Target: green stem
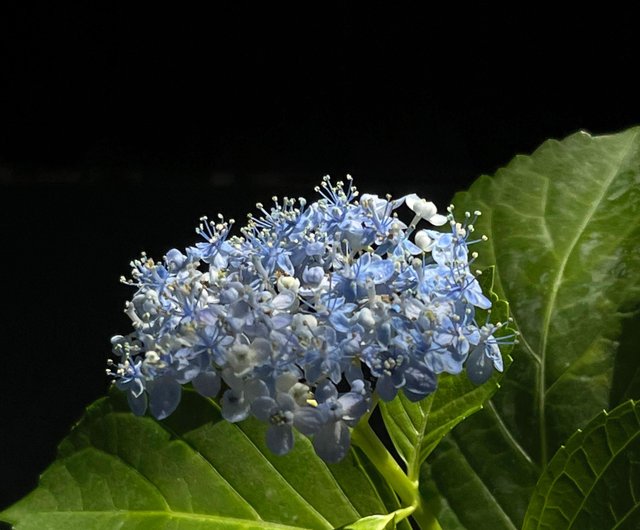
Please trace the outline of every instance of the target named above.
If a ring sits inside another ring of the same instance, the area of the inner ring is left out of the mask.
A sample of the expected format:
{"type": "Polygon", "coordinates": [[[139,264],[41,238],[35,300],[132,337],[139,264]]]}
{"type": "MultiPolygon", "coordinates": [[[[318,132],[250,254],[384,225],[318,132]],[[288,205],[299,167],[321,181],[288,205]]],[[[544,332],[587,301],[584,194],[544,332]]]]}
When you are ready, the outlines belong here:
{"type": "Polygon", "coordinates": [[[421,498],[418,488],[418,481],[410,480],[384,445],[377,436],[367,421],[360,421],[351,433],[353,443],[361,449],[397,494],[404,505],[414,507],[414,511],[411,515],[420,526],[421,530],[441,530],[439,523],[433,515],[425,511],[422,505],[421,498]]]}
{"type": "Polygon", "coordinates": [[[409,479],[389,452],[376,435],[368,423],[361,420],[351,433],[353,442],[362,450],[399,496],[402,501],[407,505],[412,505],[418,495],[417,482],[414,482],[409,479]]]}
{"type": "Polygon", "coordinates": [[[422,506],[421,497],[419,496],[417,500],[416,508],[412,515],[413,518],[418,524],[422,530],[442,530],[441,526],[435,516],[430,512],[425,511],[424,507],[422,506]]]}

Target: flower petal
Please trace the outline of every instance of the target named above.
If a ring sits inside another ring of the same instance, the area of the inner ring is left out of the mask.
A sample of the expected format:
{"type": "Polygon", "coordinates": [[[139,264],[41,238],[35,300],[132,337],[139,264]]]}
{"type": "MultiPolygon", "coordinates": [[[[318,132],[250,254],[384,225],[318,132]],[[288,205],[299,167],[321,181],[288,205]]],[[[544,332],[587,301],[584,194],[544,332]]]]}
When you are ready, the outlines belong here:
{"type": "Polygon", "coordinates": [[[256,418],[263,422],[267,422],[277,408],[277,404],[273,398],[266,396],[256,398],[251,405],[251,411],[256,418]]]}
{"type": "Polygon", "coordinates": [[[192,382],[194,389],[203,396],[208,397],[215,397],[219,392],[221,385],[221,380],[219,374],[216,372],[201,372],[192,382]]]}
{"type": "Polygon", "coordinates": [[[147,406],[147,395],[144,391],[137,396],[132,392],[130,390],[127,394],[127,398],[128,404],[132,412],[137,416],[142,416],[145,414],[147,406]]]}
{"type": "Polygon", "coordinates": [[[348,392],[341,396],[338,400],[343,409],[343,414],[342,416],[343,420],[351,422],[357,422],[361,416],[362,416],[367,412],[368,408],[367,402],[361,395],[354,392],[348,392]]]}
{"type": "Polygon", "coordinates": [[[476,385],[480,385],[487,381],[491,376],[494,369],[493,364],[489,358],[485,354],[485,344],[480,344],[473,350],[468,359],[466,365],[467,374],[470,380],[476,385]]]}
{"type": "Polygon", "coordinates": [[[224,392],[222,400],[222,416],[228,421],[233,423],[241,421],[248,417],[250,407],[242,392],[239,393],[232,389],[229,389],[224,392]]]}
{"type": "Polygon", "coordinates": [[[156,419],[161,420],[169,416],[177,407],[181,398],[182,387],[176,380],[169,376],[163,376],[156,379],[148,384],[148,391],[150,396],[149,403],[149,407],[152,414],[156,419]]]}
{"type": "Polygon", "coordinates": [[[336,463],[343,459],[348,451],[350,443],[350,434],[349,429],[344,422],[338,421],[327,425],[315,435],[313,442],[314,448],[319,457],[328,463],[336,463]]]}
{"type": "Polygon", "coordinates": [[[414,209],[414,205],[421,200],[419,196],[417,194],[413,193],[414,194],[409,194],[404,197],[405,203],[411,210],[415,211],[414,209]]]}
{"type": "Polygon", "coordinates": [[[338,396],[338,391],[335,386],[330,380],[325,380],[319,384],[316,390],[315,394],[317,400],[321,403],[325,402],[331,399],[336,399],[338,396]]]}
{"type": "Polygon", "coordinates": [[[296,300],[296,295],[292,290],[284,289],[281,293],[274,297],[271,303],[273,307],[279,310],[285,310],[289,308],[293,305],[296,300]]]}
{"type": "Polygon", "coordinates": [[[386,375],[378,379],[377,383],[375,388],[379,396],[382,400],[387,402],[393,400],[396,396],[398,390],[393,383],[392,377],[386,375]]]}
{"type": "Polygon", "coordinates": [[[283,392],[279,392],[276,397],[276,401],[279,406],[282,410],[289,411],[295,411],[296,403],[293,397],[288,393],[283,392]]]}
{"type": "Polygon", "coordinates": [[[441,226],[447,223],[448,220],[447,217],[440,214],[435,213],[428,218],[427,217],[427,221],[431,223],[432,225],[437,226],[441,226]]]}
{"type": "Polygon", "coordinates": [[[294,442],[293,434],[291,426],[286,424],[280,425],[273,425],[267,430],[266,437],[266,443],[268,448],[275,454],[279,456],[285,455],[292,449],[294,442]]]}
{"type": "Polygon", "coordinates": [[[321,411],[314,407],[310,406],[304,406],[297,409],[294,415],[294,425],[299,432],[306,435],[311,435],[316,433],[325,423],[325,418],[321,411]]]}

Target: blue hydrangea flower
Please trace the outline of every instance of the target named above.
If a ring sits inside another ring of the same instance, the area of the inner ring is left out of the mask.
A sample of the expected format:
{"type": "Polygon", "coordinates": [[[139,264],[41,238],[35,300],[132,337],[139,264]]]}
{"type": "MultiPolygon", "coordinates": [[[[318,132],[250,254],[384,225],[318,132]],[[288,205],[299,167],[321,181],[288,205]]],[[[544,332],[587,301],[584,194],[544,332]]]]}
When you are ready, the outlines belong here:
{"type": "Polygon", "coordinates": [[[435,205],[413,193],[398,199],[359,193],[351,179],[333,184],[327,176],[317,190],[321,197],[316,201],[274,197],[271,209],[258,203],[258,213],[233,235],[234,220],[202,218],[196,232],[200,239],[185,250],[170,249],[159,263],[143,254],[131,263],[131,279],[122,281],[137,289],[124,309],[134,326],[131,334],[112,338],[113,360],[107,370],[138,416],[148,411],[159,420],[169,416],[179,404],[183,385],[189,384],[203,396],[220,399],[224,419],[239,422],[251,415],[268,424],[266,444],[275,454],[287,454],[293,446],[293,429],[312,437],[316,452],[329,463],[341,460],[349,449],[350,430],[370,408],[372,387],[382,400],[392,400],[400,391],[416,402],[437,389],[437,373],[466,373],[478,385],[503,368],[499,345],[514,339],[500,334],[501,325],[475,322],[476,310],[491,307],[470,268],[476,255],[468,248],[482,239],[470,240],[475,219],[466,213],[464,223],[457,223],[450,208],[447,216],[439,214],[435,205]]]}

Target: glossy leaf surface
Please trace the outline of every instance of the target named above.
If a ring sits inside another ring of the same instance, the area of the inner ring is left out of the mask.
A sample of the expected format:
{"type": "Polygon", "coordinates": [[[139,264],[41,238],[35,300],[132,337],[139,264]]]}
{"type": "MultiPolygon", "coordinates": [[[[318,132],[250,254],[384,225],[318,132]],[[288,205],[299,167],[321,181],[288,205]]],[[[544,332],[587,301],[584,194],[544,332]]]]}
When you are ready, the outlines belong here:
{"type": "Polygon", "coordinates": [[[619,406],[608,414],[604,412],[596,417],[584,430],[576,433],[554,456],[537,485],[526,515],[523,530],[565,530],[576,529],[585,530],[636,529],[640,527],[640,499],[637,489],[640,484],[640,410],[635,402],[630,401],[619,406]]]}
{"type": "Polygon", "coordinates": [[[640,300],[640,129],[635,128],[616,135],[595,137],[580,132],[562,141],[547,141],[532,156],[519,156],[493,177],[481,176],[467,192],[458,194],[454,200],[457,210],[481,210],[483,214],[476,226],[478,233],[489,236],[489,242],[480,250],[479,265],[496,264],[495,291],[508,301],[522,340],[513,353],[514,362],[501,382],[502,387],[483,410],[460,425],[436,452],[426,475],[433,481],[426,488],[440,492],[430,499],[443,516],[448,512],[451,524],[444,528],[519,528],[536,482],[551,455],[579,428],[585,426],[593,417],[635,391],[638,360],[632,354],[620,357],[621,368],[615,366],[622,325],[637,307],[640,300]],[[621,385],[613,385],[616,371],[621,385]]]}
{"type": "Polygon", "coordinates": [[[233,425],[223,420],[216,405],[192,392],[186,392],[178,411],[167,420],[159,422],[149,417],[137,417],[131,414],[119,392],[114,391],[109,398],[102,399],[89,407],[84,418],[60,445],[58,458],[43,474],[37,489],[1,514],[1,518],[14,524],[16,529],[91,529],[96,528],[175,529],[265,529],[290,528],[329,529],[352,523],[367,515],[384,514],[397,508],[394,496],[361,454],[352,450],[341,464],[327,465],[315,456],[309,440],[297,436],[295,450],[286,457],[274,456],[264,445],[264,426],[255,420],[233,425]]]}

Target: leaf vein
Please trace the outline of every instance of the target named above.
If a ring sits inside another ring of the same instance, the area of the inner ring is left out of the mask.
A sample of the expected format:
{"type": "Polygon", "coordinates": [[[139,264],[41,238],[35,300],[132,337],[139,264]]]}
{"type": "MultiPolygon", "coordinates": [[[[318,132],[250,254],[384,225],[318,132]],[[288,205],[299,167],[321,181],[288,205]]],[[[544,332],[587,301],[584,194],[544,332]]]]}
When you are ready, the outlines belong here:
{"type": "Polygon", "coordinates": [[[620,163],[616,165],[604,181],[599,193],[597,200],[593,201],[584,218],[579,226],[575,236],[566,248],[561,260],[551,287],[549,298],[543,314],[540,347],[541,361],[538,372],[538,410],[540,421],[540,438],[542,462],[545,466],[547,462],[547,446],[545,416],[546,360],[547,340],[554,306],[568,261],[584,231],[600,206],[605,195],[606,190],[610,187],[618,173],[619,168],[632,151],[632,147],[638,132],[632,137],[622,155],[620,163]]]}
{"type": "Polygon", "coordinates": [[[259,513],[251,503],[236,490],[226,478],[220,472],[209,459],[204,456],[200,451],[183,436],[173,430],[166,425],[159,422],[155,422],[159,426],[174,438],[179,440],[192,450],[199,458],[207,464],[210,468],[228,487],[231,492],[245,503],[251,510],[258,520],[263,520],[259,513]]]}
{"type": "MultiPolygon", "coordinates": [[[[622,452],[625,448],[637,438],[640,437],[640,431],[636,431],[617,451],[612,451],[611,458],[609,458],[606,464],[599,473],[597,473],[591,482],[591,484],[583,498],[581,503],[576,509],[569,523],[568,528],[571,528],[577,517],[593,490],[598,481],[604,474],[614,460],[616,456],[622,452]]],[[[581,448],[581,447],[570,453],[566,451],[566,456],[563,469],[551,482],[545,495],[541,511],[542,512],[546,506],[554,486],[561,477],[566,476],[575,481],[571,475],[565,471],[568,463],[574,454],[578,452],[581,448]]]]}
{"type": "Polygon", "coordinates": [[[467,456],[453,436],[451,441],[456,445],[460,454],[471,470],[476,476],[481,487],[486,494],[493,499],[495,508],[497,508],[499,517],[513,530],[518,530],[500,504],[476,471],[467,456]]]}
{"type": "Polygon", "coordinates": [[[498,426],[508,442],[526,461],[536,472],[538,475],[540,472],[539,466],[537,466],[529,455],[517,441],[513,435],[509,430],[498,412],[492,400],[488,400],[485,405],[487,410],[494,415],[498,426]]]}
{"type": "MultiPolygon", "coordinates": [[[[170,503],[164,494],[160,489],[157,484],[153,481],[141,471],[125,460],[118,454],[108,452],[93,445],[84,448],[80,451],[76,452],[73,456],[77,455],[85,451],[94,450],[122,463],[126,467],[142,478],[147,483],[159,494],[168,511],[171,509],[170,503]]],[[[70,457],[66,457],[62,461],[71,475],[71,472],[67,466],[66,463],[70,457]]],[[[80,493],[82,498],[82,488],[80,487],[80,493]]],[[[79,487],[79,484],[74,476],[74,478],[79,487]]],[[[82,500],[82,506],[84,506],[84,500],[82,500]]],[[[113,495],[111,500],[113,501],[113,495]]]]}

